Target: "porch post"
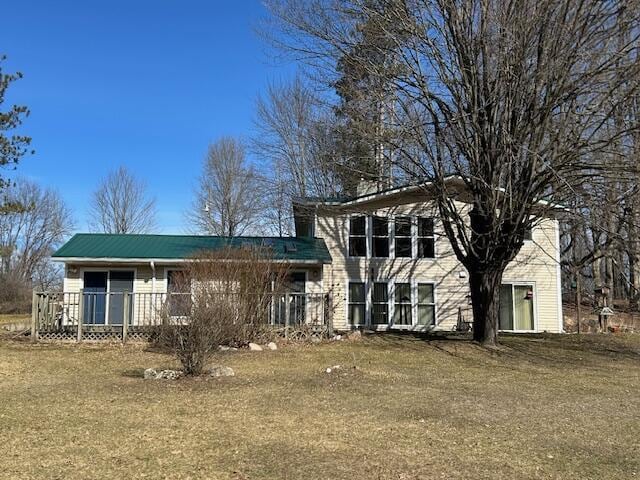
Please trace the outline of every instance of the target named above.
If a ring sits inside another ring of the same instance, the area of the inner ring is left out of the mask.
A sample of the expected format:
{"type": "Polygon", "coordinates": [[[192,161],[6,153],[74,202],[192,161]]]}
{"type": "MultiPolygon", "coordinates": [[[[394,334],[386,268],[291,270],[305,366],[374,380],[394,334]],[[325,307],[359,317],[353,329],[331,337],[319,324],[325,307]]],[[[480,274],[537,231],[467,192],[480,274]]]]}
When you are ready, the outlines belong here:
{"type": "Polygon", "coordinates": [[[77,337],[77,341],[79,344],[82,340],[82,331],[84,311],[84,290],[82,287],[79,291],[79,303],[78,301],[79,309],[78,316],[77,337]]]}
{"type": "Polygon", "coordinates": [[[38,296],[35,289],[32,293],[32,307],[31,330],[31,341],[36,343],[37,339],[37,323],[38,307],[39,309],[38,302],[38,296]]]}
{"type": "Polygon", "coordinates": [[[285,293],[285,338],[288,338],[289,323],[290,309],[290,297],[289,293],[285,293]]]}
{"type": "Polygon", "coordinates": [[[122,340],[123,344],[126,342],[130,312],[129,306],[130,304],[130,295],[129,291],[122,294],[124,296],[123,300],[124,310],[123,315],[123,319],[122,340]]]}

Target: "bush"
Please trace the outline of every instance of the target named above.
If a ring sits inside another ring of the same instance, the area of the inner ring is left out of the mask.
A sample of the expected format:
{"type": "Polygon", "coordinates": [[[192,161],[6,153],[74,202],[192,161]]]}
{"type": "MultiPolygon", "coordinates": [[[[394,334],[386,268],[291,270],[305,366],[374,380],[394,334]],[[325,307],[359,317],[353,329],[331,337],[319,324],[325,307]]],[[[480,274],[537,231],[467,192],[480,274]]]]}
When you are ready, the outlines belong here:
{"type": "Polygon", "coordinates": [[[268,323],[273,295],[282,291],[283,280],[286,275],[286,268],[270,260],[267,249],[244,247],[204,254],[194,258],[189,267],[177,281],[173,293],[169,293],[163,313],[163,323],[159,331],[158,340],[161,345],[170,349],[181,363],[186,375],[200,375],[211,356],[218,350],[218,345],[235,344],[245,344],[252,341],[264,341],[270,334],[268,323]]]}

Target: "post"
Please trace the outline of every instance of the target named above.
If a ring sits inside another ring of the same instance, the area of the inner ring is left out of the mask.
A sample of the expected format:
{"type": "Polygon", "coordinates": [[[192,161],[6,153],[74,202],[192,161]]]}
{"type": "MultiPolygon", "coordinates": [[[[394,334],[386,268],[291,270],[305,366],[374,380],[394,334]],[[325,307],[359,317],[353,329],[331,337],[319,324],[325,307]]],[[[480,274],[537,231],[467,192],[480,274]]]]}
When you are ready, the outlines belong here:
{"type": "Polygon", "coordinates": [[[290,311],[290,297],[289,293],[285,293],[285,338],[288,338],[289,321],[290,311]]]}
{"type": "Polygon", "coordinates": [[[576,311],[577,333],[580,334],[581,332],[581,280],[580,273],[578,270],[576,273],[576,311]]]}
{"type": "Polygon", "coordinates": [[[82,330],[83,324],[84,308],[84,289],[80,289],[79,292],[79,303],[78,301],[79,307],[78,316],[77,337],[77,341],[79,344],[82,340],[82,330]]]}
{"type": "Polygon", "coordinates": [[[38,304],[38,296],[35,290],[33,290],[32,295],[32,307],[31,330],[31,341],[36,343],[37,339],[37,326],[38,304]]]}
{"type": "Polygon", "coordinates": [[[123,300],[124,310],[123,315],[122,338],[122,344],[126,343],[128,324],[130,315],[130,311],[129,307],[130,303],[130,293],[126,291],[123,295],[123,300]]]}

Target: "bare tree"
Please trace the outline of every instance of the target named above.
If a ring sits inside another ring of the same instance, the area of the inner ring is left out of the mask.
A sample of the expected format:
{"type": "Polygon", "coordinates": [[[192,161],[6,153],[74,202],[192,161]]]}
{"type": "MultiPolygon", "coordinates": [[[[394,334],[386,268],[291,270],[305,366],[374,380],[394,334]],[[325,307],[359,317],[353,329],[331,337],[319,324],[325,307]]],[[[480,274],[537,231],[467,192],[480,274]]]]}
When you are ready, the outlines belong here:
{"type": "Polygon", "coordinates": [[[50,263],[50,256],[55,248],[70,234],[74,226],[71,213],[58,193],[51,189],[44,189],[35,183],[27,180],[18,179],[15,185],[8,188],[6,192],[7,203],[15,206],[0,215],[0,281],[23,285],[27,290],[32,287],[49,288],[55,283],[60,272],[50,263]]]}
{"type": "Polygon", "coordinates": [[[264,195],[262,189],[262,183],[253,168],[247,164],[244,145],[232,137],[223,137],[210,146],[203,165],[198,187],[194,195],[191,210],[187,212],[187,219],[195,231],[206,234],[235,237],[242,235],[251,230],[259,227],[260,215],[263,208],[264,195]]]}
{"type": "Polygon", "coordinates": [[[89,216],[89,225],[92,230],[97,232],[119,234],[144,233],[152,232],[156,226],[156,212],[155,199],[149,198],[146,192],[146,185],[130,173],[125,166],[121,166],[116,170],[110,173],[101,182],[91,198],[89,216]]]}
{"type": "Polygon", "coordinates": [[[317,98],[314,93],[298,76],[291,83],[273,84],[269,86],[265,97],[259,97],[256,103],[256,134],[252,141],[252,149],[262,158],[268,161],[268,171],[263,176],[270,206],[267,216],[277,233],[282,236],[293,232],[293,218],[291,208],[291,199],[300,196],[314,196],[324,198],[335,196],[341,189],[335,161],[330,155],[334,145],[334,132],[330,114],[317,98]]]}
{"type": "Polygon", "coordinates": [[[385,35],[387,41],[370,45],[399,66],[392,72],[365,56],[358,60],[369,75],[391,81],[394,91],[393,122],[403,135],[392,147],[412,158],[414,182],[432,181],[442,225],[458,259],[468,270],[474,320],[474,338],[487,346],[497,343],[500,286],[504,270],[520,251],[526,230],[552,211],[556,205],[579,193],[577,187],[599,177],[613,177],[637,166],[622,162],[611,163],[601,154],[631,133],[614,122],[618,107],[632,100],[638,91],[638,28],[640,9],[637,1],[563,0],[511,1],[473,0],[354,0],[306,1],[272,0],[270,9],[283,28],[276,41],[320,69],[335,69],[336,58],[364,40],[357,26],[365,23],[385,35]],[[461,181],[471,205],[456,201],[461,181]]]}

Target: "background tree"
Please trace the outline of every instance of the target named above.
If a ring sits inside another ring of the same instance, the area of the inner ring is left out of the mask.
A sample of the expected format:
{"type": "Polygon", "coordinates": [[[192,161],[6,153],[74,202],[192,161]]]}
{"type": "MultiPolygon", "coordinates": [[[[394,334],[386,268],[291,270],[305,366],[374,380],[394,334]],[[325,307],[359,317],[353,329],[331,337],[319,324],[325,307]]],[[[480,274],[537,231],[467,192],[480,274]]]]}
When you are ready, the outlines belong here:
{"type": "MultiPolygon", "coordinates": [[[[0,167],[14,167],[25,154],[29,152],[29,148],[31,141],[30,137],[22,135],[8,133],[19,127],[22,123],[25,117],[29,115],[29,110],[26,106],[12,105],[6,110],[0,110],[0,167]]],[[[7,57],[0,54],[0,108],[3,105],[8,87],[15,81],[22,78],[22,74],[18,72],[13,74],[4,73],[2,67],[2,63],[7,57]]],[[[7,179],[0,177],[0,191],[10,184],[7,179]]]]}
{"type": "Polygon", "coordinates": [[[42,188],[37,184],[28,180],[18,179],[15,185],[8,187],[6,191],[7,202],[14,207],[0,213],[0,292],[0,309],[7,311],[28,311],[31,289],[48,290],[58,286],[61,279],[59,267],[51,262],[50,257],[53,252],[73,230],[74,224],[71,213],[56,190],[42,188]]]}
{"type": "Polygon", "coordinates": [[[297,76],[291,83],[273,84],[269,86],[265,97],[259,97],[256,103],[256,125],[257,131],[252,141],[252,149],[260,158],[267,161],[268,169],[263,175],[265,190],[270,208],[266,211],[269,223],[278,235],[284,236],[293,234],[293,221],[291,202],[296,197],[313,196],[323,198],[336,196],[342,189],[339,179],[339,175],[331,150],[335,147],[333,116],[322,104],[311,89],[303,83],[302,77],[297,76]]]}
{"type": "Polygon", "coordinates": [[[97,232],[119,234],[148,233],[154,231],[156,224],[156,214],[155,199],[149,198],[146,192],[146,185],[130,173],[123,165],[116,170],[110,173],[100,183],[90,200],[89,225],[92,230],[97,232]]]}
{"type": "Polygon", "coordinates": [[[210,146],[204,162],[197,190],[195,191],[191,209],[187,214],[187,220],[196,232],[210,235],[231,236],[239,236],[249,231],[260,227],[260,215],[264,205],[264,196],[262,184],[256,172],[246,161],[245,149],[241,142],[231,137],[222,137],[210,146]]]}
{"type": "Polygon", "coordinates": [[[549,0],[502,2],[487,0],[380,0],[375,2],[354,0],[316,1],[272,0],[270,9],[282,27],[277,41],[318,69],[334,68],[342,54],[366,40],[357,27],[367,21],[371,28],[384,33],[386,41],[368,45],[369,49],[380,50],[377,56],[396,54],[398,68],[390,71],[369,60],[371,55],[351,57],[369,76],[390,82],[394,91],[393,124],[402,131],[403,143],[391,147],[407,153],[414,182],[432,181],[441,222],[457,258],[468,269],[474,320],[474,338],[487,345],[496,344],[499,312],[499,293],[503,272],[522,247],[526,230],[552,211],[552,206],[576,195],[576,187],[595,178],[617,175],[637,167],[626,162],[611,165],[602,153],[632,133],[615,121],[618,106],[631,101],[638,92],[638,17],[640,9],[637,1],[549,0]],[[468,192],[471,208],[455,200],[460,181],[468,192]]]}

